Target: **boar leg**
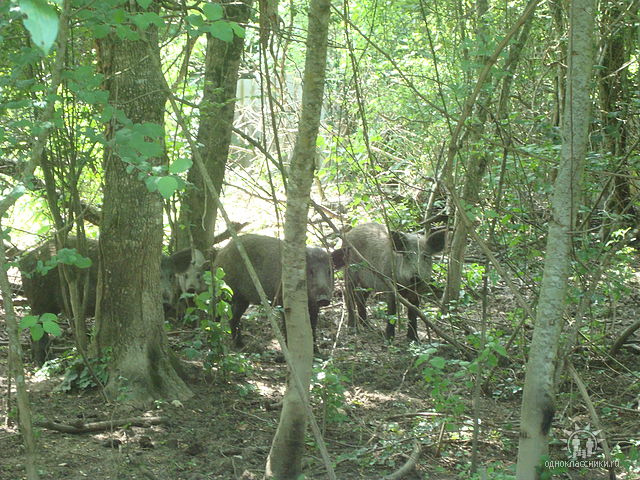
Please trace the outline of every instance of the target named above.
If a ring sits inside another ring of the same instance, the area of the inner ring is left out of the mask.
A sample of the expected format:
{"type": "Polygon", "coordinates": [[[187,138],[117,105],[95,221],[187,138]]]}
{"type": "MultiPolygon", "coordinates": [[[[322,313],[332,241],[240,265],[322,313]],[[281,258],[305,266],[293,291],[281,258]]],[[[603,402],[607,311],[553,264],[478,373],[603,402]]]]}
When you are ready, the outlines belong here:
{"type": "Polygon", "coordinates": [[[398,319],[396,317],[394,322],[390,321],[392,316],[396,316],[397,310],[397,306],[395,297],[393,294],[389,294],[387,301],[387,314],[388,318],[386,327],[385,336],[387,340],[392,340],[395,336],[395,325],[398,319]]]}
{"type": "Polygon", "coordinates": [[[232,317],[230,321],[230,325],[232,338],[233,343],[236,348],[241,348],[244,346],[241,334],[240,321],[244,313],[249,306],[249,302],[248,302],[242,298],[237,298],[234,295],[231,306],[232,312],[232,317]]]}
{"type": "Polygon", "coordinates": [[[346,294],[346,303],[348,314],[348,325],[351,327],[357,327],[361,324],[366,324],[366,301],[369,294],[362,289],[352,287],[347,287],[346,294]]]}
{"type": "Polygon", "coordinates": [[[312,331],[313,341],[313,350],[315,354],[318,354],[319,352],[317,345],[317,338],[316,333],[317,323],[319,311],[319,307],[316,302],[309,302],[308,309],[309,307],[309,314],[311,327],[312,331]]]}
{"type": "Polygon", "coordinates": [[[414,291],[404,291],[403,296],[414,306],[408,307],[408,324],[407,337],[409,341],[419,342],[419,339],[417,331],[417,325],[418,309],[420,305],[420,299],[418,294],[414,291]]]}

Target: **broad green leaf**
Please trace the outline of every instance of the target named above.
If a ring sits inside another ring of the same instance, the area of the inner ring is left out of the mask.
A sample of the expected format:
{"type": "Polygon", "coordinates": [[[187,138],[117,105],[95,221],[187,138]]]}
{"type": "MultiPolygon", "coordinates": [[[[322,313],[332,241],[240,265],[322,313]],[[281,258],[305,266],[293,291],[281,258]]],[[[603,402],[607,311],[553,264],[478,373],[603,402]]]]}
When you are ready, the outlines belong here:
{"type": "Polygon", "coordinates": [[[230,25],[234,32],[236,36],[240,38],[244,38],[245,36],[245,29],[241,26],[238,24],[234,22],[229,22],[230,25]]]}
{"type": "Polygon", "coordinates": [[[100,25],[95,25],[91,26],[91,30],[93,31],[93,35],[95,39],[100,39],[105,37],[109,34],[111,30],[111,26],[110,25],[102,24],[98,24],[100,25]]]}
{"type": "Polygon", "coordinates": [[[143,141],[143,142],[137,144],[136,146],[140,154],[146,158],[150,158],[159,157],[163,152],[163,146],[158,143],[154,142],[143,141]]]}
{"type": "Polygon", "coordinates": [[[124,25],[120,24],[115,26],[115,32],[116,34],[121,40],[136,41],[140,39],[140,34],[136,31],[132,29],[129,25],[124,25]]]}
{"type": "Polygon", "coordinates": [[[169,199],[178,188],[178,182],[176,178],[172,176],[166,176],[160,178],[157,183],[157,187],[159,192],[165,199],[169,199]]]}
{"type": "Polygon", "coordinates": [[[209,3],[204,5],[202,9],[205,15],[209,21],[215,21],[221,19],[223,16],[223,10],[221,5],[216,3],[209,3]]]}
{"type": "Polygon", "coordinates": [[[147,9],[151,3],[153,1],[151,0],[136,0],[136,1],[143,9],[147,9]]]}
{"type": "Polygon", "coordinates": [[[169,167],[169,173],[176,174],[184,172],[190,169],[193,163],[191,159],[187,158],[177,158],[169,167]]]}
{"type": "Polygon", "coordinates": [[[205,21],[204,20],[201,16],[196,14],[193,14],[186,17],[189,24],[195,27],[201,27],[205,25],[205,21]]]}
{"type": "Polygon", "coordinates": [[[153,138],[162,138],[164,135],[164,130],[162,126],[156,123],[148,122],[135,125],[135,130],[145,136],[153,138]]]}
{"type": "Polygon", "coordinates": [[[33,42],[47,55],[54,43],[57,36],[59,25],[58,17],[54,8],[44,0],[19,0],[20,8],[27,16],[23,23],[31,35],[33,42]]]}
{"type": "Polygon", "coordinates": [[[60,336],[62,332],[60,327],[57,322],[50,319],[45,320],[44,318],[42,321],[42,327],[44,331],[54,336],[60,336]]]}
{"type": "Polygon", "coordinates": [[[149,25],[153,24],[159,27],[163,25],[163,21],[159,15],[155,13],[151,12],[145,12],[133,16],[132,19],[134,23],[138,28],[142,30],[146,30],[149,26],[149,25]]]}
{"type": "Polygon", "coordinates": [[[205,27],[203,27],[202,30],[209,32],[212,36],[226,42],[231,42],[233,39],[233,30],[229,22],[219,21],[205,27]]]}
{"type": "Polygon", "coordinates": [[[30,328],[37,324],[40,317],[32,315],[28,315],[24,317],[23,317],[20,322],[20,327],[21,329],[30,328]]]}
{"type": "Polygon", "coordinates": [[[44,335],[44,330],[42,325],[38,323],[31,327],[30,326],[30,331],[32,339],[36,341],[40,340],[44,335]]]}
{"type": "Polygon", "coordinates": [[[161,177],[155,176],[147,176],[144,181],[148,191],[150,192],[154,192],[158,190],[158,185],[157,187],[158,182],[161,177]]]}
{"type": "Polygon", "coordinates": [[[444,368],[446,362],[444,358],[442,357],[432,357],[434,358],[430,359],[430,364],[436,368],[440,369],[444,368]]]}

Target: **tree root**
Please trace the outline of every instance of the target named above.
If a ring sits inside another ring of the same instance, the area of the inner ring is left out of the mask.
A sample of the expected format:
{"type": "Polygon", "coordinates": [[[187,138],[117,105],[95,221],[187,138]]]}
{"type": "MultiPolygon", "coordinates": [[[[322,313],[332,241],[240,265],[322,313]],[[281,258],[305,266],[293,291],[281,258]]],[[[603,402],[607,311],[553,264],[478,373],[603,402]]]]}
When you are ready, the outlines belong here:
{"type": "Polygon", "coordinates": [[[79,421],[72,424],[66,424],[50,421],[36,423],[36,426],[66,433],[71,433],[75,434],[102,431],[115,429],[120,427],[129,426],[149,427],[155,425],[167,423],[167,419],[163,417],[132,417],[128,418],[118,419],[87,423],[79,421]]]}
{"type": "Polygon", "coordinates": [[[383,480],[399,480],[415,469],[416,464],[422,453],[423,449],[423,445],[418,441],[416,441],[413,450],[411,454],[407,460],[399,469],[392,473],[384,477],[383,476],[383,480]]]}

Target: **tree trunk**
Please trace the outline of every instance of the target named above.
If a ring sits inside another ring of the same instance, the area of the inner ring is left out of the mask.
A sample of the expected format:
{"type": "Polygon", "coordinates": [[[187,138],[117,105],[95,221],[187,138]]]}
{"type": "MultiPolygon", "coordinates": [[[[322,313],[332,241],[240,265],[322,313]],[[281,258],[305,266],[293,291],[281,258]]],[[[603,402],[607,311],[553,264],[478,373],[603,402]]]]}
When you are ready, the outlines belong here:
{"type": "Polygon", "coordinates": [[[629,60],[630,54],[626,41],[633,27],[621,21],[623,14],[621,5],[611,0],[604,3],[601,26],[601,35],[604,41],[602,60],[602,67],[598,71],[600,79],[599,87],[599,95],[605,154],[610,155],[610,170],[616,175],[607,182],[607,197],[605,203],[601,234],[601,240],[607,243],[613,230],[626,227],[634,228],[638,224],[639,214],[633,203],[633,189],[628,158],[621,163],[620,158],[626,154],[629,124],[628,91],[627,69],[625,66],[629,60]],[[626,218],[619,218],[624,214],[626,218]]]}
{"type": "Polygon", "coordinates": [[[285,221],[285,239],[282,260],[283,299],[289,351],[292,359],[292,369],[283,403],[279,425],[273,440],[266,467],[266,477],[281,480],[296,480],[302,473],[302,458],[304,451],[304,438],[307,420],[304,404],[309,401],[308,392],[312,372],[313,344],[307,301],[305,240],[310,193],[314,170],[314,163],[323,97],[327,49],[328,26],[330,14],[330,0],[313,0],[310,2],[306,60],[303,85],[302,108],[297,137],[292,156],[288,185],[285,221]],[[297,375],[304,391],[298,391],[291,375],[297,375]]]}
{"type": "MultiPolygon", "coordinates": [[[[231,140],[235,108],[235,101],[239,67],[245,39],[235,36],[232,42],[226,42],[207,34],[207,43],[203,95],[200,105],[200,123],[197,140],[201,155],[218,194],[222,187],[231,140]]],[[[206,189],[199,169],[193,167],[189,172],[187,180],[192,184],[187,190],[183,199],[180,214],[180,224],[189,228],[178,230],[178,249],[193,246],[204,251],[212,245],[217,214],[216,203],[206,189]]],[[[253,0],[245,0],[239,1],[225,0],[221,2],[225,11],[225,19],[239,23],[246,23],[249,17],[253,0]]]]}
{"type": "MultiPolygon", "coordinates": [[[[485,129],[484,125],[487,117],[487,112],[491,99],[490,94],[485,90],[480,92],[476,106],[476,114],[473,127],[470,131],[466,141],[472,148],[463,181],[463,191],[461,196],[466,206],[474,206],[478,203],[481,183],[488,164],[489,158],[486,152],[478,148],[485,129]]],[[[456,215],[454,230],[449,257],[447,280],[447,285],[444,293],[443,304],[444,308],[448,311],[451,302],[457,301],[460,293],[462,270],[468,234],[466,223],[459,217],[467,213],[458,211],[456,215]]],[[[476,11],[478,24],[476,32],[476,41],[481,45],[480,51],[484,52],[487,37],[489,33],[485,21],[485,16],[488,10],[488,4],[486,0],[477,0],[476,11]]],[[[478,64],[484,66],[488,59],[484,54],[476,58],[478,64]]],[[[489,76],[486,82],[490,82],[489,76]]]]}
{"type": "Polygon", "coordinates": [[[593,58],[594,0],[574,0],[571,5],[566,98],[562,128],[563,143],[552,203],[552,217],[549,227],[544,270],[532,342],[530,348],[523,395],[517,473],[517,480],[533,480],[538,478],[537,469],[543,456],[548,453],[548,435],[554,412],[554,374],[560,336],[562,328],[568,279],[571,265],[572,237],[578,206],[583,166],[587,144],[591,102],[589,91],[593,58]]]}
{"type": "MultiPolygon", "coordinates": [[[[171,363],[171,356],[162,326],[163,314],[160,286],[160,263],[163,233],[161,196],[156,192],[150,192],[144,182],[143,164],[160,165],[162,157],[134,159],[131,152],[141,144],[125,143],[134,131],[146,123],[145,138],[151,136],[149,123],[158,129],[157,143],[163,141],[164,107],[167,98],[161,69],[156,27],[152,26],[140,32],[141,40],[124,40],[113,33],[98,41],[99,63],[106,78],[106,87],[110,94],[110,104],[124,114],[128,120],[123,122],[121,115],[115,115],[107,127],[106,137],[109,142],[105,148],[104,163],[105,178],[103,208],[99,249],[100,269],[98,283],[95,345],[100,352],[112,348],[106,392],[112,399],[125,392],[127,402],[137,406],[145,405],[155,399],[185,399],[191,395],[190,390],[178,376],[171,363]],[[120,151],[127,154],[128,164],[119,155],[120,151]],[[142,168],[135,167],[135,160],[140,160],[142,168]]],[[[148,11],[158,13],[158,2],[149,6],[148,11]]],[[[135,3],[128,3],[128,9],[138,8],[135,3]]]]}

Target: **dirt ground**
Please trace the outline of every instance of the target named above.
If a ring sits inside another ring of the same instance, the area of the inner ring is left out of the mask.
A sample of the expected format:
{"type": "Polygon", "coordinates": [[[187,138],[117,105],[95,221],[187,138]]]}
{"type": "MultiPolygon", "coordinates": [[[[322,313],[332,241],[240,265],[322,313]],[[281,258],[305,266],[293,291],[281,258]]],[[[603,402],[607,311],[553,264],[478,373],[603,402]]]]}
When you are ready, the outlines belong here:
{"type": "MultiPolygon", "coordinates": [[[[320,348],[331,361],[324,380],[325,389],[314,389],[314,409],[339,480],[382,478],[402,466],[418,442],[424,447],[415,469],[405,479],[468,479],[472,452],[473,414],[470,375],[455,377],[466,366],[458,362],[460,355],[451,347],[440,343],[434,351],[446,360],[440,381],[425,380],[424,365],[415,367],[415,353],[406,348],[404,325],[400,325],[394,346],[387,345],[382,336],[383,324],[380,319],[374,329],[352,334],[343,327],[336,341],[336,333],[343,313],[341,302],[322,311],[319,326],[320,348]],[[435,412],[436,387],[445,389],[444,401],[455,399],[445,411],[435,412]]],[[[93,433],[71,434],[38,427],[39,465],[43,479],[95,480],[144,479],[170,480],[261,479],[280,410],[278,404],[283,392],[287,367],[276,361],[276,346],[266,321],[257,313],[244,320],[243,328],[248,345],[246,372],[229,374],[225,379],[220,372],[205,372],[197,360],[189,360],[189,384],[195,395],[183,404],[160,402],[149,412],[134,412],[130,415],[162,417],[162,424],[147,427],[129,426],[93,433]]],[[[615,364],[591,353],[579,354],[577,367],[597,407],[610,447],[620,444],[624,449],[640,439],[637,375],[640,368],[640,354],[625,349],[615,364]]],[[[479,463],[487,469],[487,478],[508,478],[495,473],[497,466],[514,468],[517,456],[519,412],[524,372],[522,363],[500,363],[478,406],[481,424],[478,447],[479,463]]],[[[94,390],[71,393],[54,391],[61,378],[42,379],[30,371],[29,382],[35,422],[52,421],[69,424],[100,421],[123,417],[94,390]]],[[[574,425],[585,426],[592,423],[574,384],[566,380],[559,395],[551,449],[552,458],[566,458],[564,438],[574,425]]],[[[24,479],[22,448],[13,415],[0,430],[0,480],[24,479]]],[[[305,469],[307,479],[327,478],[314,438],[308,433],[305,469]]],[[[3,421],[6,417],[7,397],[7,336],[1,328],[0,368],[3,421]]],[[[513,306],[509,298],[496,296],[490,314],[492,323],[504,322],[513,306]]],[[[183,327],[168,336],[179,355],[196,334],[183,327]]],[[[608,479],[606,470],[570,471],[572,479],[608,479]]],[[[627,309],[630,319],[637,318],[640,298],[629,298],[627,309]]],[[[476,329],[479,313],[469,310],[462,319],[476,329]]],[[[616,471],[619,479],[636,479],[640,477],[621,466],[616,471]]],[[[619,324],[609,334],[622,330],[619,324]]]]}

